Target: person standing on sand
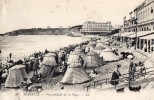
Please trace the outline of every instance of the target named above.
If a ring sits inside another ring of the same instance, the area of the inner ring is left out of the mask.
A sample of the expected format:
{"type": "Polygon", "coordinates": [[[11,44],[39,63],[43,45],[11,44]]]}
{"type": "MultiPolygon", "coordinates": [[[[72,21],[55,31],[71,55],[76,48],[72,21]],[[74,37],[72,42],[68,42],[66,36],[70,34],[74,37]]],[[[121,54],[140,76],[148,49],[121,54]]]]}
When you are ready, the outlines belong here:
{"type": "Polygon", "coordinates": [[[66,56],[64,52],[62,52],[61,60],[63,65],[64,65],[66,58],[66,56]]]}
{"type": "Polygon", "coordinates": [[[34,74],[37,75],[38,74],[37,70],[39,67],[39,61],[36,57],[34,64],[33,65],[34,74]]]}
{"type": "Polygon", "coordinates": [[[12,53],[10,53],[9,56],[10,57],[10,61],[11,61],[12,53]]]}
{"type": "Polygon", "coordinates": [[[111,85],[115,85],[119,84],[119,80],[118,80],[121,75],[120,70],[119,72],[119,68],[122,66],[120,65],[116,65],[117,68],[116,69],[112,74],[111,81],[110,80],[111,85]]]}

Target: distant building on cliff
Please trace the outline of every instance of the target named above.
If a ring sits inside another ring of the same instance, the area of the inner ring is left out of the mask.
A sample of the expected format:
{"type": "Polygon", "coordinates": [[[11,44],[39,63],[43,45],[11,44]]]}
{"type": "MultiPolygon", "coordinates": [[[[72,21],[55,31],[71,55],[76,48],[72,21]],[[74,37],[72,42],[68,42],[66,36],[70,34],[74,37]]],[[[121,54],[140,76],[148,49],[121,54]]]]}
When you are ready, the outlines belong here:
{"type": "Polygon", "coordinates": [[[111,32],[112,30],[112,26],[110,21],[108,22],[103,23],[92,21],[88,21],[84,22],[84,23],[81,30],[79,31],[85,34],[106,34],[111,32]]]}

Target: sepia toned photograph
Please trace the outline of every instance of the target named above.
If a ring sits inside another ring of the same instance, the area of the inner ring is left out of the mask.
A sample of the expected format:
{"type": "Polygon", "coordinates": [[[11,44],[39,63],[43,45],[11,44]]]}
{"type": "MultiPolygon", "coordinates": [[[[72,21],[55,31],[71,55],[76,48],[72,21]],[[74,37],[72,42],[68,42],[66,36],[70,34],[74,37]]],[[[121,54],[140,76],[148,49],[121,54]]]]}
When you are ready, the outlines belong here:
{"type": "Polygon", "coordinates": [[[154,0],[0,0],[0,100],[56,100],[103,100],[154,100],[154,0]]]}

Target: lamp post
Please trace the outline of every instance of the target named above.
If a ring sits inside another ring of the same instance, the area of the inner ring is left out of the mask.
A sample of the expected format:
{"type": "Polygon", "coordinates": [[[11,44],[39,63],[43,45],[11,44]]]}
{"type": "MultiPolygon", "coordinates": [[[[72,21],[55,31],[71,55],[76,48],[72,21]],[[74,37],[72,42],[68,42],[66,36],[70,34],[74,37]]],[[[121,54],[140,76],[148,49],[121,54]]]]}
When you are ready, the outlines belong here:
{"type": "Polygon", "coordinates": [[[135,51],[137,49],[137,45],[138,41],[137,32],[138,31],[137,28],[137,17],[135,20],[136,29],[135,36],[135,51]]]}

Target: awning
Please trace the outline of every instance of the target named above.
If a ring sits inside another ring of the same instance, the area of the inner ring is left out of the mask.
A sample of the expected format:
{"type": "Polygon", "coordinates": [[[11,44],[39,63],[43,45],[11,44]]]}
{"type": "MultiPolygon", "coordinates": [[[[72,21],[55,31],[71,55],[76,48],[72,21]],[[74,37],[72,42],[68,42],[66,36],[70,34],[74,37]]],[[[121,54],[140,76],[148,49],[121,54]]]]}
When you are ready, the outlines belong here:
{"type": "Polygon", "coordinates": [[[136,32],[124,32],[123,34],[122,32],[120,36],[123,37],[124,37],[134,34],[136,32]]]}
{"type": "MultiPolygon", "coordinates": [[[[137,32],[137,37],[139,37],[153,33],[154,33],[154,31],[139,31],[141,32],[137,32]]],[[[126,36],[132,38],[136,37],[136,34],[131,34],[133,35],[126,36]]]]}
{"type": "Polygon", "coordinates": [[[142,37],[139,38],[141,39],[154,39],[154,34],[152,34],[142,37]]]}

